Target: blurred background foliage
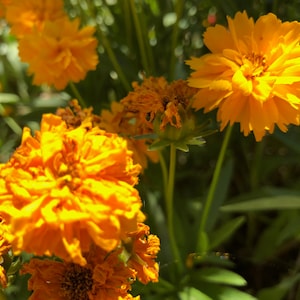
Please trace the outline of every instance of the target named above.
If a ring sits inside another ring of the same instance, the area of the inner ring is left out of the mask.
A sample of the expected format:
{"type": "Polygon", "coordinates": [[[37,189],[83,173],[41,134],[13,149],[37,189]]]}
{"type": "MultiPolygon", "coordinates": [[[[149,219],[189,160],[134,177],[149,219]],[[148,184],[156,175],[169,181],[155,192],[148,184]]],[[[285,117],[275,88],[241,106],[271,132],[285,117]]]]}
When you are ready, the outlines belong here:
{"type": "MultiPolygon", "coordinates": [[[[288,133],[276,132],[263,138],[262,142],[257,143],[252,136],[244,137],[235,126],[217,190],[217,194],[207,227],[212,243],[210,253],[204,257],[194,252],[201,205],[205,198],[223,138],[223,133],[218,132],[207,137],[205,147],[191,147],[188,153],[178,152],[175,193],[175,222],[177,239],[182,257],[188,266],[186,276],[180,279],[173,276],[172,271],[176,263],[171,256],[168,238],[162,189],[161,170],[158,164],[151,165],[142,175],[138,188],[141,192],[148,223],[161,240],[161,252],[159,256],[161,279],[159,283],[145,286],[136,284],[133,294],[141,294],[141,299],[187,299],[240,300],[246,299],[275,300],[296,300],[300,298],[300,128],[290,127],[288,133]],[[247,280],[247,285],[242,284],[240,277],[225,272],[230,270],[247,280]]],[[[79,17],[83,24],[95,25],[99,44],[98,50],[100,62],[96,70],[88,73],[87,78],[76,86],[85,100],[98,113],[104,108],[109,108],[111,101],[120,100],[131,90],[131,82],[140,80],[145,76],[164,76],[170,81],[181,78],[186,79],[190,72],[184,61],[192,56],[199,56],[207,52],[202,40],[202,35],[206,28],[217,23],[226,25],[226,15],[233,16],[238,11],[244,10],[255,19],[260,15],[272,12],[284,21],[300,20],[300,1],[258,0],[135,0],[65,0],[65,8],[72,18],[79,17]]],[[[42,113],[55,111],[57,107],[66,105],[74,96],[71,90],[60,91],[44,86],[33,86],[26,72],[26,64],[21,63],[18,57],[17,41],[10,33],[6,21],[0,21],[0,161],[5,163],[20,142],[22,127],[29,126],[32,130],[37,129],[42,113]]],[[[26,298],[24,281],[19,278],[6,292],[7,299],[20,300],[26,298]]],[[[217,128],[214,112],[204,115],[201,110],[198,114],[199,121],[211,118],[211,128],[217,128]]]]}

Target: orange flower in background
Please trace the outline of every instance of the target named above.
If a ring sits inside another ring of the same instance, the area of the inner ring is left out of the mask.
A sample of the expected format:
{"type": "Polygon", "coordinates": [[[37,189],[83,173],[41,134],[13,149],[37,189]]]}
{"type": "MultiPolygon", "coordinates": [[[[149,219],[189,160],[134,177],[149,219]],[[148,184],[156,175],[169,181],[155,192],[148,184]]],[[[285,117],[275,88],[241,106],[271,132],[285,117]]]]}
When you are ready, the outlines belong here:
{"type": "Polygon", "coordinates": [[[140,85],[136,82],[132,83],[134,90],[121,100],[121,102],[125,107],[126,111],[136,114],[137,122],[137,126],[145,127],[148,131],[153,129],[153,122],[156,116],[160,116],[160,130],[164,130],[167,124],[179,128],[181,127],[180,109],[186,110],[190,106],[191,100],[196,93],[196,89],[189,87],[184,80],[177,80],[169,84],[164,77],[150,77],[145,79],[140,85]]]}
{"type": "Polygon", "coordinates": [[[0,0],[0,18],[1,18],[5,17],[6,13],[6,10],[8,6],[11,2],[11,0],[0,0]]]}
{"type": "MultiPolygon", "coordinates": [[[[46,21],[52,21],[54,22],[61,19],[65,17],[66,15],[64,11],[64,4],[63,0],[21,0],[10,0],[6,6],[6,14],[5,16],[7,21],[11,26],[11,32],[18,37],[22,37],[27,34],[31,33],[36,30],[41,31],[46,21]]],[[[8,2],[2,0],[2,2],[8,2]]]]}
{"type": "Polygon", "coordinates": [[[71,21],[66,17],[55,22],[46,22],[41,32],[35,31],[21,39],[19,43],[19,54],[22,61],[29,64],[28,73],[34,75],[33,82],[36,85],[46,84],[53,85],[56,89],[61,90],[65,88],[69,82],[78,82],[85,78],[87,72],[95,69],[98,63],[98,58],[96,50],[97,45],[97,41],[93,36],[95,28],[91,26],[87,26],[79,30],[79,19],[71,21]]]}
{"type": "Polygon", "coordinates": [[[193,57],[186,62],[194,71],[188,80],[190,86],[200,89],[193,105],[196,109],[204,108],[205,112],[218,108],[217,118],[221,123],[221,130],[234,123],[240,123],[240,129],[246,136],[253,130],[256,140],[260,141],[267,131],[273,133],[276,124],[285,133],[289,124],[299,125],[300,83],[300,71],[299,67],[300,59],[299,34],[300,28],[300,22],[281,22],[275,15],[270,13],[261,17],[255,22],[247,16],[247,12],[238,12],[233,19],[228,17],[228,29],[219,25],[207,29],[204,35],[204,43],[212,53],[197,58],[193,57]]]}
{"type": "Polygon", "coordinates": [[[133,165],[132,154],[127,148],[126,141],[114,134],[109,134],[87,122],[74,129],[67,129],[66,123],[58,116],[50,114],[44,114],[41,124],[41,129],[32,137],[28,128],[24,129],[21,145],[15,152],[7,163],[0,166],[0,212],[5,218],[10,230],[10,240],[16,253],[24,251],[38,255],[56,255],[67,261],[72,261],[82,265],[86,263],[82,253],[87,252],[92,242],[107,251],[111,251],[117,247],[128,231],[136,230],[138,222],[142,221],[144,217],[140,209],[142,205],[138,192],[132,185],[137,184],[140,165],[133,165]]]}
{"type": "Polygon", "coordinates": [[[118,259],[119,251],[108,253],[98,248],[94,248],[86,256],[87,263],[84,267],[73,263],[55,261],[51,260],[31,259],[29,263],[25,264],[21,272],[23,274],[30,273],[31,277],[28,282],[28,289],[34,291],[28,300],[38,300],[42,299],[53,300],[96,300],[100,299],[111,300],[127,300],[131,299],[140,300],[139,296],[134,298],[129,292],[131,288],[131,284],[135,281],[135,271],[125,266],[123,262],[118,259]]]}
{"type": "Polygon", "coordinates": [[[156,235],[150,234],[149,226],[139,222],[137,231],[132,232],[127,235],[131,238],[131,255],[127,263],[129,266],[137,271],[137,277],[139,281],[145,284],[149,283],[150,281],[154,282],[158,282],[158,278],[159,266],[156,261],[157,255],[160,250],[160,240],[156,235]]]}
{"type": "Polygon", "coordinates": [[[152,130],[147,130],[147,128],[142,126],[142,127],[138,125],[135,114],[126,111],[124,105],[118,102],[114,101],[111,105],[111,110],[102,110],[100,116],[100,121],[99,126],[108,132],[116,133],[125,138],[129,149],[133,151],[133,160],[137,163],[141,165],[143,170],[147,168],[149,159],[152,162],[157,163],[159,159],[158,152],[156,151],[149,151],[148,147],[150,143],[149,139],[142,137],[145,135],[152,133],[152,130]]]}

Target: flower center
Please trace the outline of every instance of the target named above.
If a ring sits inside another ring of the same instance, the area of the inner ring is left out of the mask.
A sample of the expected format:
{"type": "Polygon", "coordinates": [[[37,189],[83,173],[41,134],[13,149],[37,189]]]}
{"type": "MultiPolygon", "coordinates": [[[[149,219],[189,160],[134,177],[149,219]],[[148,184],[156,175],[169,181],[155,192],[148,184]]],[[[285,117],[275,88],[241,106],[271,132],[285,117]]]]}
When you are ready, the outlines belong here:
{"type": "Polygon", "coordinates": [[[244,56],[242,60],[243,62],[242,70],[244,74],[247,79],[253,79],[256,77],[262,76],[267,69],[266,58],[264,55],[253,53],[244,56]]]}
{"type": "Polygon", "coordinates": [[[62,295],[66,300],[89,300],[88,292],[92,289],[93,283],[92,275],[92,271],[89,269],[73,263],[69,263],[66,271],[63,275],[62,281],[61,285],[62,295]]]}

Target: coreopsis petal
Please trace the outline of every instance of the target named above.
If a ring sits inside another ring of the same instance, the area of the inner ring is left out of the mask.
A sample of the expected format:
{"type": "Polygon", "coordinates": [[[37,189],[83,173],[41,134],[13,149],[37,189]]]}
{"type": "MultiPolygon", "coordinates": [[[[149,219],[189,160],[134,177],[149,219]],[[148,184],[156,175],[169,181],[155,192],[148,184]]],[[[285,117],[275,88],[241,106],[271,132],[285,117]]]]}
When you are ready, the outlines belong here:
{"type": "Polygon", "coordinates": [[[246,135],[253,132],[257,142],[268,132],[273,133],[276,124],[283,131],[287,131],[287,125],[292,124],[299,125],[300,85],[300,71],[298,67],[300,60],[299,32],[300,28],[300,22],[282,22],[272,13],[262,16],[255,22],[247,16],[246,12],[238,12],[233,19],[228,17],[228,29],[219,25],[208,28],[204,35],[204,43],[212,53],[203,56],[199,58],[192,58],[186,62],[194,70],[188,80],[190,86],[200,89],[193,104],[194,109],[204,108],[205,112],[218,108],[217,118],[221,123],[221,131],[229,124],[240,123],[240,129],[246,135]]]}
{"type": "Polygon", "coordinates": [[[85,260],[81,254],[88,250],[92,242],[108,251],[113,250],[126,235],[128,231],[135,230],[138,222],[144,218],[140,209],[142,204],[138,192],[133,186],[137,183],[140,166],[133,164],[132,153],[127,148],[126,141],[114,134],[109,134],[99,128],[90,126],[86,123],[76,128],[68,128],[65,122],[58,116],[50,114],[44,114],[41,124],[41,130],[36,132],[35,136],[31,136],[29,129],[25,128],[21,144],[8,162],[0,167],[1,192],[0,197],[0,213],[5,217],[11,235],[10,239],[15,252],[25,251],[39,255],[50,255],[54,254],[68,261],[84,264],[85,260]]]}
{"type": "MultiPolygon", "coordinates": [[[[64,4],[63,0],[42,0],[21,0],[23,1],[15,0],[10,0],[8,5],[6,5],[6,14],[5,16],[7,21],[11,26],[11,32],[18,37],[22,37],[27,34],[31,33],[35,30],[41,31],[46,21],[52,21],[54,22],[67,16],[64,11],[64,4]]],[[[2,2],[9,2],[7,1],[2,0],[2,2]]]]}
{"type": "Polygon", "coordinates": [[[118,259],[119,251],[108,253],[96,247],[91,249],[86,255],[87,264],[84,266],[68,262],[60,262],[47,259],[43,260],[35,258],[31,259],[30,262],[24,265],[21,274],[32,274],[28,282],[28,289],[34,291],[30,297],[29,300],[37,300],[41,299],[54,300],[96,300],[100,299],[111,300],[134,299],[139,300],[139,297],[133,297],[129,292],[131,288],[131,284],[135,281],[135,271],[131,269],[118,259]]]}
{"type": "Polygon", "coordinates": [[[33,83],[37,85],[46,84],[53,85],[59,90],[64,89],[69,82],[77,82],[85,78],[87,72],[95,69],[98,62],[98,58],[96,50],[97,45],[97,41],[93,36],[95,28],[91,26],[87,26],[79,30],[79,20],[77,19],[70,21],[67,17],[54,22],[45,22],[43,29],[40,31],[35,31],[23,37],[19,42],[19,53],[21,60],[29,64],[28,72],[34,75],[33,83]]]}

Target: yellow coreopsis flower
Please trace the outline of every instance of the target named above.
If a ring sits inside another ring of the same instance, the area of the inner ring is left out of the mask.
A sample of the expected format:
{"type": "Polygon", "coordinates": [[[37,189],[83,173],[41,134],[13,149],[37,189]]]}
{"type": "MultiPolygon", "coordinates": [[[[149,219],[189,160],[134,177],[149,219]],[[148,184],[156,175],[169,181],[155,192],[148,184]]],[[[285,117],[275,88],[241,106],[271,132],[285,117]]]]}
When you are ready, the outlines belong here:
{"type": "Polygon", "coordinates": [[[19,42],[19,54],[22,61],[29,64],[28,72],[34,76],[33,83],[37,85],[46,84],[55,86],[56,89],[60,90],[65,88],[69,82],[78,82],[85,78],[87,72],[95,69],[98,62],[98,58],[96,50],[97,45],[97,41],[93,36],[95,28],[91,26],[87,26],[79,29],[79,18],[72,21],[66,17],[55,22],[46,22],[42,30],[33,32],[23,37],[19,42]]]}
{"type": "Polygon", "coordinates": [[[139,300],[140,296],[134,297],[129,293],[132,284],[135,280],[135,271],[127,266],[121,261],[118,258],[119,251],[108,253],[98,248],[94,248],[86,255],[87,265],[83,266],[67,262],[60,262],[47,259],[43,260],[35,258],[31,259],[29,263],[25,264],[21,272],[23,274],[32,274],[28,282],[28,289],[34,291],[28,300],[38,300],[42,299],[53,300],[96,300],[100,299],[111,300],[139,300]]]}
{"type": "Polygon", "coordinates": [[[300,51],[299,42],[300,22],[282,22],[272,13],[259,17],[255,23],[245,12],[238,12],[233,19],[228,17],[228,29],[223,26],[218,25],[208,28],[204,35],[204,43],[211,52],[199,58],[192,58],[186,62],[194,71],[188,80],[190,86],[200,88],[193,106],[197,109],[205,108],[205,112],[218,108],[217,118],[221,123],[221,131],[229,124],[240,123],[240,129],[247,136],[252,130],[257,141],[261,140],[267,131],[272,133],[276,124],[285,133],[288,124],[299,124],[300,86],[300,51]]]}
{"type": "Polygon", "coordinates": [[[107,251],[115,249],[126,235],[128,231],[136,230],[137,223],[145,218],[140,210],[142,205],[138,192],[133,186],[137,183],[140,166],[132,163],[132,152],[127,149],[126,141],[114,134],[109,134],[87,122],[74,129],[68,129],[66,123],[57,115],[47,114],[42,117],[41,130],[36,132],[35,137],[31,135],[29,128],[24,129],[21,146],[17,149],[8,162],[0,166],[0,215],[4,216],[9,227],[10,235],[9,240],[12,244],[14,252],[26,251],[37,255],[56,255],[67,261],[71,261],[82,265],[86,263],[83,253],[88,251],[92,242],[107,251]]]}
{"type": "MultiPolygon", "coordinates": [[[[46,21],[56,21],[67,16],[64,10],[64,4],[63,0],[21,0],[10,0],[8,5],[6,5],[6,12],[5,16],[7,21],[11,26],[11,32],[19,38],[35,30],[41,31],[46,21]]],[[[7,0],[5,1],[1,0],[4,2],[8,2],[7,0]]]]}

